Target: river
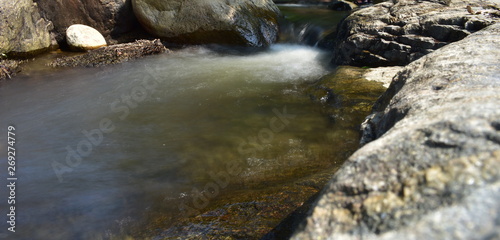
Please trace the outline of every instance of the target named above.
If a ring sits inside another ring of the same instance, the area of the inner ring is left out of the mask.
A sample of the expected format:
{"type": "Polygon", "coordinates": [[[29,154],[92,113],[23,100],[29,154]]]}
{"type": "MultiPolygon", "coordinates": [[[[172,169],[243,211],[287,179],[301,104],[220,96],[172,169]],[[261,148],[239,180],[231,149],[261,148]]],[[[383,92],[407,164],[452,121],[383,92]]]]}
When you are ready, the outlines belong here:
{"type": "MultiPolygon", "coordinates": [[[[312,101],[306,91],[310,84],[333,70],[328,65],[328,54],[314,47],[292,42],[275,44],[264,51],[245,52],[217,47],[197,46],[116,65],[100,68],[48,69],[40,64],[33,63],[14,80],[5,82],[0,87],[1,136],[6,136],[9,124],[16,128],[16,227],[15,239],[120,239],[140,231],[142,236],[155,236],[179,221],[216,208],[228,199],[250,192],[256,196],[270,187],[278,187],[294,180],[337,168],[357,146],[356,122],[349,128],[338,126],[323,114],[323,106],[312,101]]],[[[0,142],[0,171],[4,184],[7,171],[7,145],[3,138],[0,142]]],[[[0,196],[1,213],[6,220],[7,208],[7,188],[3,187],[0,196]]],[[[285,13],[293,11],[311,15],[310,8],[281,7],[285,13]]],[[[321,14],[339,19],[339,15],[320,8],[321,14]]],[[[0,238],[9,238],[6,227],[0,230],[0,238]]],[[[303,25],[303,17],[295,23],[303,25]]],[[[328,17],[322,23],[331,21],[328,17]]]]}

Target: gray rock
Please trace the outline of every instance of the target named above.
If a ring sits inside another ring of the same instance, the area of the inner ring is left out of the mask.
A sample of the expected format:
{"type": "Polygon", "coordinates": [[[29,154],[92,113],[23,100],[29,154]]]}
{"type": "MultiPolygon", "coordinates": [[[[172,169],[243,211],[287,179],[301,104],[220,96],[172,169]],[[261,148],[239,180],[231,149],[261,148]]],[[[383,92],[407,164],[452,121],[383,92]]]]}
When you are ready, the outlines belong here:
{"type": "Polygon", "coordinates": [[[434,48],[436,42],[434,38],[429,37],[425,37],[417,35],[403,35],[398,38],[398,42],[412,47],[410,48],[430,49],[434,48]]]}
{"type": "Polygon", "coordinates": [[[388,25],[384,27],[383,31],[393,35],[402,35],[403,33],[403,28],[401,26],[393,25],[388,25]]]}
{"type": "Polygon", "coordinates": [[[306,221],[292,239],[495,239],[500,236],[500,155],[500,66],[500,23],[473,34],[458,42],[450,44],[427,55],[407,66],[396,75],[391,85],[375,105],[373,114],[365,121],[364,136],[375,140],[362,147],[349,158],[324,189],[306,221]]]}
{"type": "Polygon", "coordinates": [[[49,31],[51,27],[51,24],[39,15],[37,4],[30,0],[21,0],[17,1],[7,0],[0,0],[0,53],[6,54],[10,56],[22,55],[27,55],[43,51],[50,47],[51,41],[49,31]]]}
{"type": "Polygon", "coordinates": [[[246,1],[230,0],[200,0],[188,1],[174,0],[170,1],[162,0],[132,0],[134,12],[141,24],[148,32],[171,42],[193,44],[216,43],[237,45],[260,46],[266,46],[272,43],[276,40],[278,31],[277,19],[279,15],[279,11],[275,4],[270,0],[250,0],[246,1]]]}
{"type": "MultiPolygon", "coordinates": [[[[442,41],[449,41],[453,42],[458,41],[464,38],[470,34],[470,32],[469,31],[458,26],[452,25],[444,25],[437,24],[430,26],[427,30],[430,36],[437,40],[442,41]]],[[[469,29],[473,29],[470,26],[469,29]]]]}
{"type": "Polygon", "coordinates": [[[382,3],[355,11],[340,24],[337,32],[325,37],[324,42],[332,42],[333,57],[332,62],[336,65],[375,66],[398,65],[403,66],[449,43],[460,40],[472,33],[499,21],[499,3],[477,0],[463,1],[457,0],[443,1],[395,0],[382,3]],[[387,44],[376,44],[383,41],[394,41],[394,44],[403,44],[410,47],[403,49],[387,48],[387,44]],[[473,6],[477,13],[471,14],[468,10],[467,6],[473,6]]]}

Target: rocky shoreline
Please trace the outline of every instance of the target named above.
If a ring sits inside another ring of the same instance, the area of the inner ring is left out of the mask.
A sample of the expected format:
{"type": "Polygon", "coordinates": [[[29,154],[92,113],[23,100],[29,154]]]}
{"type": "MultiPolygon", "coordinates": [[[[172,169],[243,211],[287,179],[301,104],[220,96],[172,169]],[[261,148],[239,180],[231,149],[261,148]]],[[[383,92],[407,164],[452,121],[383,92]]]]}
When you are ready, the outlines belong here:
{"type": "MultiPolygon", "coordinates": [[[[500,24],[494,24],[468,36],[461,40],[437,49],[404,67],[393,79],[389,88],[379,99],[373,108],[373,112],[364,123],[362,143],[367,144],[351,156],[323,190],[301,226],[291,239],[497,239],[500,235],[500,197],[500,130],[499,126],[500,86],[500,24]]],[[[356,25],[352,14],[347,20],[356,25]]],[[[487,2],[495,10],[498,6],[487,2]]],[[[421,5],[414,1],[416,9],[421,5]]],[[[496,18],[492,16],[492,22],[497,22],[496,18]]],[[[381,42],[385,42],[384,38],[377,38],[381,42]]],[[[440,15],[447,15],[445,10],[440,15]]],[[[370,63],[361,61],[362,65],[370,63]]]]}
{"type": "Polygon", "coordinates": [[[474,0],[470,1],[431,1],[398,0],[394,1],[388,1],[355,11],[340,24],[337,32],[325,37],[319,45],[322,47],[333,51],[332,65],[368,66],[372,67],[385,66],[403,66],[450,43],[458,41],[473,33],[500,21],[500,12],[498,6],[490,2],[474,0]]]}

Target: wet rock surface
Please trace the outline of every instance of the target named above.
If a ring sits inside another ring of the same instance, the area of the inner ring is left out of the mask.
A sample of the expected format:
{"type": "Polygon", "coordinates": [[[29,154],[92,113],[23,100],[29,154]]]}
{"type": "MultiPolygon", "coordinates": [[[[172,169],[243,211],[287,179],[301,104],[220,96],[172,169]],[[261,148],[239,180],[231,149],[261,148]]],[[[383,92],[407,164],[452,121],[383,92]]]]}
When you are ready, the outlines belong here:
{"type": "Polygon", "coordinates": [[[478,0],[464,1],[453,0],[445,1],[437,1],[397,0],[380,3],[370,7],[360,9],[349,16],[340,24],[338,32],[324,38],[320,44],[323,48],[333,49],[333,56],[332,63],[339,65],[370,66],[383,66],[396,65],[403,66],[452,42],[459,41],[470,34],[499,21],[500,11],[499,3],[478,0]]]}
{"type": "Polygon", "coordinates": [[[161,40],[138,40],[138,41],[131,43],[118,44],[89,51],[81,55],[58,58],[50,63],[49,66],[56,67],[96,67],[119,63],[142,57],[149,55],[162,53],[170,51],[159,41],[161,40]]]}
{"type": "Polygon", "coordinates": [[[500,77],[500,24],[495,24],[456,43],[450,44],[406,66],[395,78],[389,89],[378,101],[374,108],[374,112],[365,124],[364,137],[375,140],[367,144],[351,156],[323,190],[310,215],[292,239],[445,239],[495,239],[499,237],[500,210],[500,108],[500,77]]]}
{"type": "Polygon", "coordinates": [[[30,0],[20,0],[18,1],[2,0],[0,2],[0,53],[6,54],[12,57],[22,57],[39,52],[43,51],[50,47],[51,43],[51,38],[49,32],[52,26],[49,22],[40,16],[37,4],[30,0]]]}
{"type": "Polygon", "coordinates": [[[279,15],[279,11],[275,4],[269,0],[235,1],[237,0],[223,1],[219,0],[173,1],[149,0],[132,0],[133,7],[135,14],[142,25],[147,31],[156,36],[171,42],[182,44],[206,44],[211,43],[254,46],[256,47],[267,46],[274,42],[277,38],[278,28],[277,20],[279,15]]]}
{"type": "Polygon", "coordinates": [[[265,235],[294,209],[299,207],[311,196],[317,193],[333,172],[333,168],[331,171],[296,180],[295,182],[264,189],[237,193],[219,198],[216,208],[186,219],[165,230],[158,234],[158,238],[167,239],[259,239],[265,235]]]}

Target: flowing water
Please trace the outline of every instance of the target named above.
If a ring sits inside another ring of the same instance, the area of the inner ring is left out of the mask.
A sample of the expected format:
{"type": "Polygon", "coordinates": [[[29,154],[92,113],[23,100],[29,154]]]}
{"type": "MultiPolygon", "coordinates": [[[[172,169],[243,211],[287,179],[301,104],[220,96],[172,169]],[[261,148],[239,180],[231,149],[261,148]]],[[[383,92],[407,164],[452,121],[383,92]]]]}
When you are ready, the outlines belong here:
{"type": "Polygon", "coordinates": [[[327,34],[335,31],[339,22],[350,13],[347,11],[333,11],[323,6],[316,6],[293,4],[284,4],[279,6],[285,20],[280,28],[281,41],[290,42],[298,42],[313,46],[317,44],[319,40],[327,34]]]}
{"type": "MultiPolygon", "coordinates": [[[[351,123],[348,127],[335,124],[323,114],[322,106],[312,101],[305,90],[310,83],[329,73],[328,54],[312,47],[296,44],[277,44],[264,51],[249,53],[218,51],[205,47],[192,47],[113,66],[93,69],[83,68],[52,70],[33,64],[14,80],[2,83],[0,87],[1,137],[6,138],[7,127],[11,124],[16,128],[16,228],[16,234],[8,233],[5,221],[1,225],[0,238],[17,239],[98,239],[131,234],[146,229],[151,222],[162,222],[158,226],[165,229],[182,218],[206,211],[221,198],[247,191],[252,191],[282,184],[338,166],[357,145],[357,123],[351,123]]],[[[0,138],[0,175],[6,184],[7,164],[7,142],[0,138]]],[[[1,214],[5,220],[7,212],[7,189],[5,185],[0,192],[1,214]]]]}

